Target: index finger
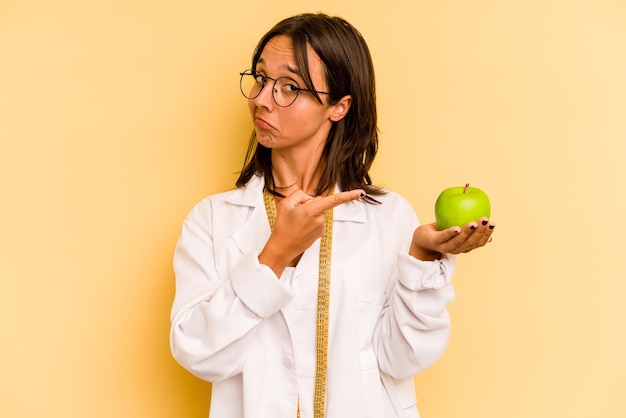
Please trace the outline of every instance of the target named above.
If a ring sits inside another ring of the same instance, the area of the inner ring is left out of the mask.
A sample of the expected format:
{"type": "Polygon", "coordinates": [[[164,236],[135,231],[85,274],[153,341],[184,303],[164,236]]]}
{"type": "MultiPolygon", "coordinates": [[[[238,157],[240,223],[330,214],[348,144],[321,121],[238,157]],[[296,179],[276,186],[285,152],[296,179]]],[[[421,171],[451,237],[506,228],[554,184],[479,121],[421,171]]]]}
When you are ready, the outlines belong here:
{"type": "Polygon", "coordinates": [[[315,211],[319,213],[323,213],[327,210],[348,202],[364,197],[365,195],[364,191],[360,189],[355,189],[349,191],[341,192],[317,199],[314,199],[307,202],[307,206],[315,211]]]}

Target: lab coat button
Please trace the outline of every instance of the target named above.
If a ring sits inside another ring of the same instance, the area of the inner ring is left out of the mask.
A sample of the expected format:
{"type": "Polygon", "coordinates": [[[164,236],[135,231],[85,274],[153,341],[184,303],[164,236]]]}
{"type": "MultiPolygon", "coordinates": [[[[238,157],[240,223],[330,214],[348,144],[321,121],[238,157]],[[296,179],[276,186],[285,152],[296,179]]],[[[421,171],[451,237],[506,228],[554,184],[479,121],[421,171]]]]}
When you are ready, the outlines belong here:
{"type": "Polygon", "coordinates": [[[290,369],[294,367],[294,360],[290,357],[285,357],[283,363],[285,366],[286,367],[290,369]]]}

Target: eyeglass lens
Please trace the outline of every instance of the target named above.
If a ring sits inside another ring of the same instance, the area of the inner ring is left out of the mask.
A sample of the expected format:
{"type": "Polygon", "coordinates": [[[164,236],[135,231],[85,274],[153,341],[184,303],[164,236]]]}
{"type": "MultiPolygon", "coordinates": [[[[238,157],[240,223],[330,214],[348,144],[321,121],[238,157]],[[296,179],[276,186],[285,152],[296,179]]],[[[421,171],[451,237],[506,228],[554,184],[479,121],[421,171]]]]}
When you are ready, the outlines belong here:
{"type": "Polygon", "coordinates": [[[249,70],[241,74],[240,88],[243,94],[246,98],[253,99],[259,95],[265,85],[269,84],[272,89],[272,93],[275,103],[282,107],[290,106],[296,99],[300,90],[298,85],[295,80],[287,77],[281,77],[275,80],[263,76],[257,73],[252,72],[249,70]]]}

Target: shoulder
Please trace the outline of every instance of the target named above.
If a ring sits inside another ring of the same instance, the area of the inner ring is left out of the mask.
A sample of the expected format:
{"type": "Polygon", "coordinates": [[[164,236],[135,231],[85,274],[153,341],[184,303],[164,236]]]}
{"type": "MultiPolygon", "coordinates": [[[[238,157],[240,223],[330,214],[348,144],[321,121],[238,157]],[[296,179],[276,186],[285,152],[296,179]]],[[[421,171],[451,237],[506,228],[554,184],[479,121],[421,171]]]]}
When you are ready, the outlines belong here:
{"type": "Polygon", "coordinates": [[[372,204],[371,206],[378,208],[382,211],[405,211],[413,213],[413,209],[409,202],[400,194],[391,190],[383,189],[384,194],[375,196],[375,199],[381,203],[379,204],[372,204]]]}
{"type": "Polygon", "coordinates": [[[418,224],[417,217],[413,208],[409,202],[400,194],[389,190],[384,190],[384,194],[373,196],[379,203],[368,203],[362,202],[365,208],[365,212],[368,213],[368,218],[372,221],[392,227],[397,227],[404,228],[418,224]]]}
{"type": "Polygon", "coordinates": [[[190,215],[195,214],[205,214],[223,210],[236,210],[237,206],[247,208],[257,206],[262,203],[263,180],[259,177],[255,177],[245,186],[217,193],[206,197],[196,204],[191,211],[190,215]]]}
{"type": "Polygon", "coordinates": [[[194,205],[191,211],[192,213],[194,212],[211,210],[215,206],[222,205],[234,196],[239,195],[239,189],[233,189],[221,192],[209,195],[205,197],[194,205]]]}

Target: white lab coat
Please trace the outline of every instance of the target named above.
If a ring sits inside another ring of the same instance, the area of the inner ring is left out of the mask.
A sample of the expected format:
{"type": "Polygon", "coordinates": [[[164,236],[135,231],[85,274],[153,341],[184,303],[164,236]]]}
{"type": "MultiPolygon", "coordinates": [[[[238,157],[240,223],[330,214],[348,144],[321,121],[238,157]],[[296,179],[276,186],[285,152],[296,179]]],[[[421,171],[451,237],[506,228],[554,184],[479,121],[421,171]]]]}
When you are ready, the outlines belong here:
{"type": "MultiPolygon", "coordinates": [[[[195,206],[186,219],[175,253],[176,293],[171,315],[171,348],[174,358],[194,375],[213,383],[210,411],[210,418],[295,418],[299,398],[302,418],[311,418],[315,367],[315,317],[318,273],[319,239],[304,253],[296,268],[288,268],[279,279],[269,267],[259,264],[258,255],[271,233],[263,200],[263,179],[255,176],[246,187],[208,197],[195,206]]],[[[326,418],[365,418],[418,417],[412,376],[431,364],[444,353],[449,337],[449,317],[445,306],[455,298],[450,280],[455,264],[454,255],[432,262],[419,261],[408,255],[411,238],[418,221],[408,202],[393,192],[380,196],[381,206],[356,201],[338,206],[334,211],[327,378],[326,418]]]]}

